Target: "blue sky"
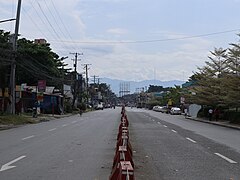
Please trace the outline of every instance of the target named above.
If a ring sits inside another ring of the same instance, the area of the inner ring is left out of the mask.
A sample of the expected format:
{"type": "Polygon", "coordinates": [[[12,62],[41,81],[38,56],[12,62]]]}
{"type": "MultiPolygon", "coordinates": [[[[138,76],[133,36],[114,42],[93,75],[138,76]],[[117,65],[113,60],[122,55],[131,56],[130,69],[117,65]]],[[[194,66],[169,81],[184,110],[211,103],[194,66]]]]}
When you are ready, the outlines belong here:
{"type": "MultiPolygon", "coordinates": [[[[155,78],[162,81],[171,80],[187,80],[192,74],[192,72],[197,70],[197,66],[203,66],[210,51],[217,47],[227,48],[229,43],[236,43],[239,39],[236,34],[240,32],[235,29],[240,29],[240,16],[239,12],[240,0],[127,0],[23,0],[20,27],[20,32],[21,36],[29,39],[40,38],[45,38],[51,45],[54,51],[61,56],[70,56],[66,61],[72,68],[72,56],[68,52],[81,52],[84,54],[80,63],[91,63],[90,75],[96,75],[103,77],[137,81],[151,79],[155,78]],[[228,31],[230,30],[236,30],[231,32],[185,39],[180,38],[228,31]],[[156,42],[141,42],[154,40],[161,40],[156,42]],[[176,40],[166,40],[168,39],[178,39],[176,40]]],[[[0,0],[0,20],[15,17],[17,0],[0,0]]],[[[14,27],[14,23],[0,23],[0,29],[13,32],[14,27]]],[[[78,71],[83,72],[82,66],[78,65],[78,71]]]]}

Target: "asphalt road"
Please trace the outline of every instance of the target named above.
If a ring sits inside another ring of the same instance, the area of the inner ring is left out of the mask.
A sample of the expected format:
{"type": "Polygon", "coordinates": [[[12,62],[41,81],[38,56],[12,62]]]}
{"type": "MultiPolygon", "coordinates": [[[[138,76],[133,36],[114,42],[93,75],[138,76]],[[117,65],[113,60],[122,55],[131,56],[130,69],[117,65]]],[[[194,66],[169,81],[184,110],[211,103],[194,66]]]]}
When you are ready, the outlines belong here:
{"type": "MultiPolygon", "coordinates": [[[[107,180],[111,172],[112,164],[115,151],[116,138],[120,121],[120,108],[115,109],[109,109],[86,113],[81,117],[77,115],[38,124],[24,126],[4,131],[0,131],[0,180],[91,180],[107,180]]],[[[209,124],[188,120],[181,116],[174,116],[146,110],[142,109],[127,108],[127,113],[130,124],[130,141],[132,145],[134,154],[133,159],[135,166],[135,178],[139,180],[204,180],[208,179],[219,180],[236,180],[240,179],[240,131],[209,124]]]]}
{"type": "Polygon", "coordinates": [[[140,109],[131,109],[129,107],[127,112],[130,123],[130,138],[134,151],[135,173],[136,179],[141,180],[204,180],[208,179],[219,180],[236,180],[240,179],[240,131],[232,129],[204,123],[188,120],[181,116],[176,115],[176,116],[140,109]]]}
{"type": "Polygon", "coordinates": [[[106,180],[110,175],[116,141],[116,136],[120,118],[120,108],[116,109],[108,109],[101,111],[101,110],[84,114],[81,117],[78,115],[73,116],[33,125],[28,125],[4,131],[0,131],[0,179],[3,180],[83,180],[106,180]]]}

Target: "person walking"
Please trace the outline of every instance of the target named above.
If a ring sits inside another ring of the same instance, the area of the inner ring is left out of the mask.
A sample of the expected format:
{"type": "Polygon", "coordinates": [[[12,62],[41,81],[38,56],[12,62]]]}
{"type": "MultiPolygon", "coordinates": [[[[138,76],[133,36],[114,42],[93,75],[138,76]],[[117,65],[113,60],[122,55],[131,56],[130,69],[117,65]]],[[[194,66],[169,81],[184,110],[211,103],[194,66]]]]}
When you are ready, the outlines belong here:
{"type": "Polygon", "coordinates": [[[187,108],[184,109],[184,113],[185,119],[187,117],[188,113],[188,112],[187,108]]]}
{"type": "Polygon", "coordinates": [[[212,121],[213,110],[210,108],[208,112],[209,116],[209,121],[212,121]]]}
{"type": "Polygon", "coordinates": [[[79,108],[79,114],[81,117],[83,112],[82,108],[79,108]]]}

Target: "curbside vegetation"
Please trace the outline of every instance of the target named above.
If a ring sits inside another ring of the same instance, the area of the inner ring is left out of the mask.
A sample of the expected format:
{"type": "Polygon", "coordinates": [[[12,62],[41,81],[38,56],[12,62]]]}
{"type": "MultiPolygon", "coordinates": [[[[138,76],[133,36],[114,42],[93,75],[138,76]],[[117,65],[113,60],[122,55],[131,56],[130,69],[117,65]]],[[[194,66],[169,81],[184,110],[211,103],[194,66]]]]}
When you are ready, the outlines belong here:
{"type": "Polygon", "coordinates": [[[7,125],[11,124],[14,125],[28,124],[32,124],[36,122],[35,121],[31,119],[33,118],[25,116],[13,115],[1,115],[0,118],[0,124],[7,125]]]}

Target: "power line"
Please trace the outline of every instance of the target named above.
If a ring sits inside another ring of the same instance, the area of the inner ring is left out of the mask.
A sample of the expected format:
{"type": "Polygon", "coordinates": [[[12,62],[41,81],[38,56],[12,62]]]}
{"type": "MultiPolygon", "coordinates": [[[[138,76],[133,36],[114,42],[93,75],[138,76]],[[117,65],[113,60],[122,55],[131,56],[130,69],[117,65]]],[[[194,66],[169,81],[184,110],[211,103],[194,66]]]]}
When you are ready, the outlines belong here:
{"type": "MultiPolygon", "coordinates": [[[[31,1],[31,5],[39,18],[43,24],[45,29],[49,32],[50,32],[54,40],[58,41],[58,39],[62,42],[61,47],[63,47],[65,50],[66,48],[62,45],[69,46],[67,45],[61,40],[60,36],[59,36],[54,28],[48,19],[46,15],[43,11],[40,4],[37,2],[40,9],[40,10],[44,16],[46,20],[46,21],[50,26],[53,30],[53,33],[49,28],[49,27],[45,22],[39,12],[40,11],[36,9],[33,3],[34,2],[36,1],[33,1],[35,0],[31,1]]],[[[37,24],[36,26],[36,22],[31,18],[32,17],[27,14],[29,13],[26,13],[29,18],[34,24],[41,32],[45,37],[47,37],[41,30],[37,24]]],[[[53,40],[49,40],[49,39],[48,37],[48,41],[51,41],[53,40]]],[[[61,46],[55,45],[58,47],[59,47],[61,46]]],[[[27,12],[26,10],[25,12],[27,12]]],[[[61,51],[60,52],[61,54],[61,51]]]]}
{"type": "Polygon", "coordinates": [[[60,21],[68,35],[72,41],[73,41],[73,40],[70,34],[63,21],[59,13],[58,13],[57,9],[54,4],[52,0],[50,0],[57,15],[60,21]]]}
{"type": "MultiPolygon", "coordinates": [[[[68,39],[67,35],[66,35],[57,21],[55,17],[47,4],[46,0],[44,0],[45,4],[53,19],[55,23],[59,30],[66,39],[68,39]]],[[[52,4],[55,12],[57,13],[55,14],[59,14],[56,8],[55,7],[54,3],[51,1],[52,4]]],[[[66,28],[65,29],[71,40],[72,40],[71,36],[69,34],[66,28]]],[[[58,15],[60,20],[62,24],[64,24],[61,19],[60,16],[61,15],[58,15]]],[[[75,46],[72,46],[71,49],[75,49],[76,50],[75,46]]],[[[64,26],[65,28],[65,25],[64,26]]]]}
{"type": "MultiPolygon", "coordinates": [[[[240,29],[232,29],[234,30],[229,30],[217,32],[204,34],[189,36],[182,37],[176,38],[157,39],[149,40],[145,40],[127,41],[62,41],[66,43],[84,44],[135,44],[140,43],[138,44],[145,43],[151,43],[162,42],[171,41],[180,40],[191,39],[201,37],[214,36],[212,35],[224,34],[237,31],[240,31],[240,29]]],[[[58,42],[60,41],[55,41],[58,42]]]]}
{"type": "Polygon", "coordinates": [[[63,30],[62,32],[61,28],[56,20],[56,19],[52,12],[49,8],[49,7],[46,2],[46,0],[44,0],[44,2],[47,8],[50,13],[50,14],[52,17],[56,25],[64,37],[66,37],[65,34],[64,32],[63,34],[63,30]]]}
{"type": "Polygon", "coordinates": [[[40,4],[38,3],[40,2],[37,2],[38,6],[39,6],[40,10],[44,16],[50,26],[55,34],[61,41],[62,42],[61,38],[56,31],[53,26],[44,12],[40,4]]]}

